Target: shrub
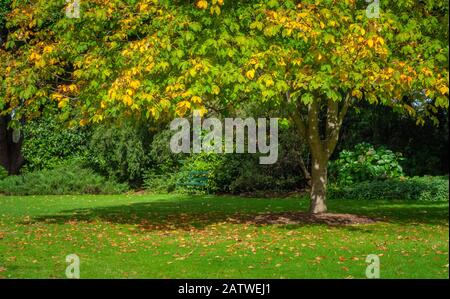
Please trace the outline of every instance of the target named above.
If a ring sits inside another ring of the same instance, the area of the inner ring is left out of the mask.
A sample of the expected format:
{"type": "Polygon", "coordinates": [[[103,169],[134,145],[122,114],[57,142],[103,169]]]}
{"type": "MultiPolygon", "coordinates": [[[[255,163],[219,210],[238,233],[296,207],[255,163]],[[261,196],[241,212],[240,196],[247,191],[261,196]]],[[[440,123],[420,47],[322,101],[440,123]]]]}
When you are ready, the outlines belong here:
{"type": "Polygon", "coordinates": [[[0,192],[9,195],[44,195],[83,194],[115,194],[125,192],[128,188],[126,184],[119,184],[112,180],[108,180],[89,169],[86,169],[74,164],[56,166],[54,169],[49,169],[30,172],[16,176],[10,176],[0,181],[0,192]]]}
{"type": "Polygon", "coordinates": [[[381,147],[376,149],[371,145],[367,143],[361,143],[356,145],[352,151],[344,150],[339,154],[339,158],[330,163],[330,180],[336,182],[341,185],[348,185],[354,183],[377,179],[397,178],[404,175],[402,168],[399,162],[402,160],[401,153],[395,153],[390,150],[381,147]]]}
{"type": "Polygon", "coordinates": [[[156,173],[168,175],[179,169],[181,165],[180,161],[186,158],[186,154],[180,153],[173,153],[170,148],[170,140],[174,132],[168,129],[165,129],[160,132],[153,136],[153,137],[149,152],[149,158],[152,171],[156,173]]]}
{"type": "Polygon", "coordinates": [[[161,174],[157,174],[154,170],[149,170],[144,173],[143,178],[143,187],[149,191],[157,193],[164,193],[169,192],[169,193],[174,191],[176,187],[176,175],[172,173],[161,174]]]}
{"type": "Polygon", "coordinates": [[[175,177],[177,185],[176,186],[178,191],[189,192],[197,191],[209,193],[214,193],[218,191],[221,185],[219,185],[221,172],[220,174],[221,165],[226,160],[224,155],[213,153],[203,153],[189,155],[186,159],[182,161],[182,165],[179,172],[177,173],[175,177]],[[207,179],[204,186],[197,186],[183,185],[191,181],[190,177],[193,172],[199,172],[203,171],[207,172],[207,179]]]}
{"type": "Polygon", "coordinates": [[[175,154],[170,151],[169,142],[173,132],[166,130],[156,135],[153,140],[150,152],[151,168],[146,172],[144,180],[144,187],[154,192],[159,191],[176,190],[182,192],[189,192],[198,191],[212,193],[220,193],[225,192],[238,193],[262,191],[288,191],[297,189],[305,186],[306,181],[300,170],[299,163],[300,158],[304,159],[307,154],[306,148],[299,141],[295,131],[282,128],[279,134],[279,152],[277,164],[269,165],[259,165],[259,155],[251,154],[219,154],[211,153],[189,154],[175,154]],[[206,186],[183,186],[182,183],[189,181],[189,175],[194,171],[208,171],[209,173],[206,186]]]}
{"type": "Polygon", "coordinates": [[[87,128],[76,127],[72,128],[67,128],[63,125],[53,116],[48,116],[41,119],[27,122],[24,127],[24,140],[22,148],[22,152],[26,162],[25,167],[20,171],[25,172],[46,169],[52,169],[58,165],[66,163],[67,160],[71,160],[86,161],[88,154],[87,144],[89,139],[89,133],[87,128]]]}
{"type": "Polygon", "coordinates": [[[129,123],[121,123],[123,124],[103,125],[96,127],[90,142],[91,166],[97,171],[109,177],[114,177],[123,182],[126,181],[138,185],[142,179],[144,171],[148,165],[148,158],[146,152],[145,140],[147,139],[146,133],[146,129],[129,123]]]}
{"type": "Polygon", "coordinates": [[[406,200],[435,201],[449,201],[449,181],[448,176],[426,176],[424,177],[417,177],[397,179],[390,179],[382,181],[364,182],[358,183],[348,186],[339,187],[336,185],[331,185],[329,189],[328,195],[330,199],[374,200],[381,199],[406,200]]]}
{"type": "Polygon", "coordinates": [[[7,177],[8,176],[8,172],[4,167],[0,165],[0,180],[1,180],[7,177]]]}

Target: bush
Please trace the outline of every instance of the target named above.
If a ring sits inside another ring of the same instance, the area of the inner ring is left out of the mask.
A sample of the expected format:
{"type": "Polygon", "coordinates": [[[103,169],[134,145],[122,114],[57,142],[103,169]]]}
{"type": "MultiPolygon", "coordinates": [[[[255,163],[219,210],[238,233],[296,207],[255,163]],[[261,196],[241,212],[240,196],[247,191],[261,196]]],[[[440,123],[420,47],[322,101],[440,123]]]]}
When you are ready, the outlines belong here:
{"type": "Polygon", "coordinates": [[[403,176],[403,170],[399,162],[403,159],[401,153],[395,153],[390,150],[381,147],[376,149],[371,145],[367,143],[361,143],[356,145],[352,151],[344,150],[339,154],[339,158],[331,162],[330,163],[330,179],[340,185],[349,185],[353,183],[362,182],[371,180],[382,179],[397,178],[403,176]]]}
{"type": "Polygon", "coordinates": [[[179,170],[182,164],[181,161],[186,158],[186,154],[180,153],[177,154],[172,152],[170,148],[170,140],[173,134],[173,130],[165,129],[153,136],[152,142],[150,146],[149,155],[150,165],[151,167],[150,172],[157,174],[164,174],[165,176],[170,175],[179,170]]]}
{"type": "Polygon", "coordinates": [[[61,165],[49,170],[43,170],[31,172],[16,176],[10,176],[0,181],[0,192],[9,195],[52,195],[75,194],[115,194],[125,192],[129,187],[125,184],[120,184],[105,178],[95,173],[90,169],[86,169],[74,164],[61,165]]]}
{"type": "Polygon", "coordinates": [[[0,180],[1,180],[7,177],[8,176],[8,172],[4,167],[0,165],[0,180]]]}
{"type": "Polygon", "coordinates": [[[64,127],[54,116],[48,116],[41,119],[27,122],[24,127],[24,140],[22,148],[22,152],[26,162],[22,172],[27,172],[46,169],[51,169],[70,160],[86,161],[88,154],[87,142],[89,139],[88,129],[79,127],[69,128],[64,127]]]}
{"type": "Polygon", "coordinates": [[[175,176],[178,191],[189,192],[198,191],[208,193],[214,193],[218,191],[221,185],[220,186],[221,167],[225,160],[225,156],[221,154],[211,153],[205,153],[204,152],[197,154],[192,154],[182,161],[182,165],[179,172],[175,176]],[[198,171],[203,171],[207,172],[207,179],[204,186],[195,186],[183,185],[184,183],[188,183],[190,179],[191,173],[198,171]]]}
{"type": "Polygon", "coordinates": [[[384,199],[403,200],[438,201],[449,201],[449,181],[448,176],[426,176],[424,177],[417,177],[397,179],[390,179],[382,181],[364,182],[358,183],[348,186],[339,187],[336,185],[331,185],[328,191],[328,198],[333,199],[370,200],[384,199]]]}
{"type": "Polygon", "coordinates": [[[144,173],[143,178],[143,187],[149,191],[156,193],[165,193],[169,192],[169,193],[174,191],[176,187],[176,175],[171,173],[163,174],[158,174],[153,170],[149,170],[144,173]]]}
{"type": "Polygon", "coordinates": [[[136,185],[140,185],[144,171],[148,165],[148,160],[145,142],[148,138],[146,135],[146,129],[129,123],[121,123],[123,124],[104,125],[96,127],[89,145],[91,156],[91,165],[94,169],[108,177],[114,177],[123,182],[130,182],[136,185]]]}
{"type": "Polygon", "coordinates": [[[189,154],[174,154],[170,151],[169,144],[170,138],[173,133],[169,129],[156,135],[153,140],[150,152],[151,168],[146,172],[143,186],[153,192],[175,190],[182,192],[189,192],[198,191],[212,193],[230,192],[235,194],[262,191],[288,191],[298,189],[306,185],[306,181],[300,170],[299,159],[306,156],[306,148],[299,142],[298,137],[293,130],[282,129],[279,135],[279,152],[277,164],[269,165],[259,165],[259,155],[251,154],[219,154],[211,153],[189,154]],[[192,171],[208,171],[209,173],[206,186],[185,186],[181,184],[189,181],[189,176],[192,171]]]}

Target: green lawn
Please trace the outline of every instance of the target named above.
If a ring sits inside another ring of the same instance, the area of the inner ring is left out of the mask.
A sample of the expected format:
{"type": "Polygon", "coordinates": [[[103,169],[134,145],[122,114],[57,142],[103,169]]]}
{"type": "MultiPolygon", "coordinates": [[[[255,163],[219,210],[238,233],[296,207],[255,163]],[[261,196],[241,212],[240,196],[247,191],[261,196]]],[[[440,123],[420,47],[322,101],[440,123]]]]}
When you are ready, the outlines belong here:
{"type": "Polygon", "coordinates": [[[330,212],[351,213],[385,219],[375,224],[344,226],[330,226],[323,224],[304,224],[290,225],[272,224],[260,225],[239,221],[242,214],[254,214],[262,212],[305,211],[309,203],[306,198],[264,199],[242,198],[227,196],[138,195],[119,195],[115,196],[58,196],[0,197],[0,278],[65,278],[66,255],[76,253],[81,259],[80,278],[365,278],[365,259],[368,254],[379,254],[381,264],[381,278],[448,278],[448,243],[449,227],[448,202],[329,201],[330,212]]]}

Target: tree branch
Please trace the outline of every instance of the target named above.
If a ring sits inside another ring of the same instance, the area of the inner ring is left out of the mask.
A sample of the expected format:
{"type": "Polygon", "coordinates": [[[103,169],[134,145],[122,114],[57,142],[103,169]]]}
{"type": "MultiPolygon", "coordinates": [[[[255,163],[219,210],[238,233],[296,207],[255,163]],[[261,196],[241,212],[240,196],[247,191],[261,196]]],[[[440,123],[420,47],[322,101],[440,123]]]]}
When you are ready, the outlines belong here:
{"type": "Polygon", "coordinates": [[[318,105],[319,99],[312,101],[312,103],[308,107],[308,127],[307,129],[308,141],[311,148],[311,153],[315,155],[324,155],[324,147],[320,136],[319,119],[319,107],[318,105]]]}
{"type": "Polygon", "coordinates": [[[326,148],[327,156],[330,157],[334,150],[338,142],[340,129],[342,125],[345,116],[348,110],[350,102],[350,94],[347,94],[344,100],[340,111],[338,111],[338,103],[331,100],[328,101],[327,122],[327,131],[326,148]]]}

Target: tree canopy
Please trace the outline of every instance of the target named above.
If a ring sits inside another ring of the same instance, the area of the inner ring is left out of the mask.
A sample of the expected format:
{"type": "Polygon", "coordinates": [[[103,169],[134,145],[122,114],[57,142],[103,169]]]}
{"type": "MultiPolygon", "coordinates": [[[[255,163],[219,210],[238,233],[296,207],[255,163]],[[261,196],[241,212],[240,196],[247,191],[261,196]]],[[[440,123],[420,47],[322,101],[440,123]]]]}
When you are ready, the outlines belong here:
{"type": "Polygon", "coordinates": [[[390,105],[417,117],[421,122],[426,117],[432,117],[436,107],[448,107],[448,47],[446,43],[446,25],[440,18],[448,13],[444,2],[426,1],[418,8],[409,1],[383,1],[380,18],[368,19],[365,14],[365,3],[355,1],[199,1],[193,3],[185,1],[82,1],[80,18],[66,18],[64,1],[52,0],[48,1],[13,1],[7,24],[8,36],[1,49],[1,107],[4,114],[15,110],[16,118],[37,116],[47,104],[56,103],[67,119],[73,112],[82,123],[99,121],[109,116],[117,116],[123,113],[158,119],[165,112],[183,113],[213,101],[234,105],[244,99],[253,98],[279,105],[310,104],[318,97],[337,102],[349,98],[390,105]]]}

